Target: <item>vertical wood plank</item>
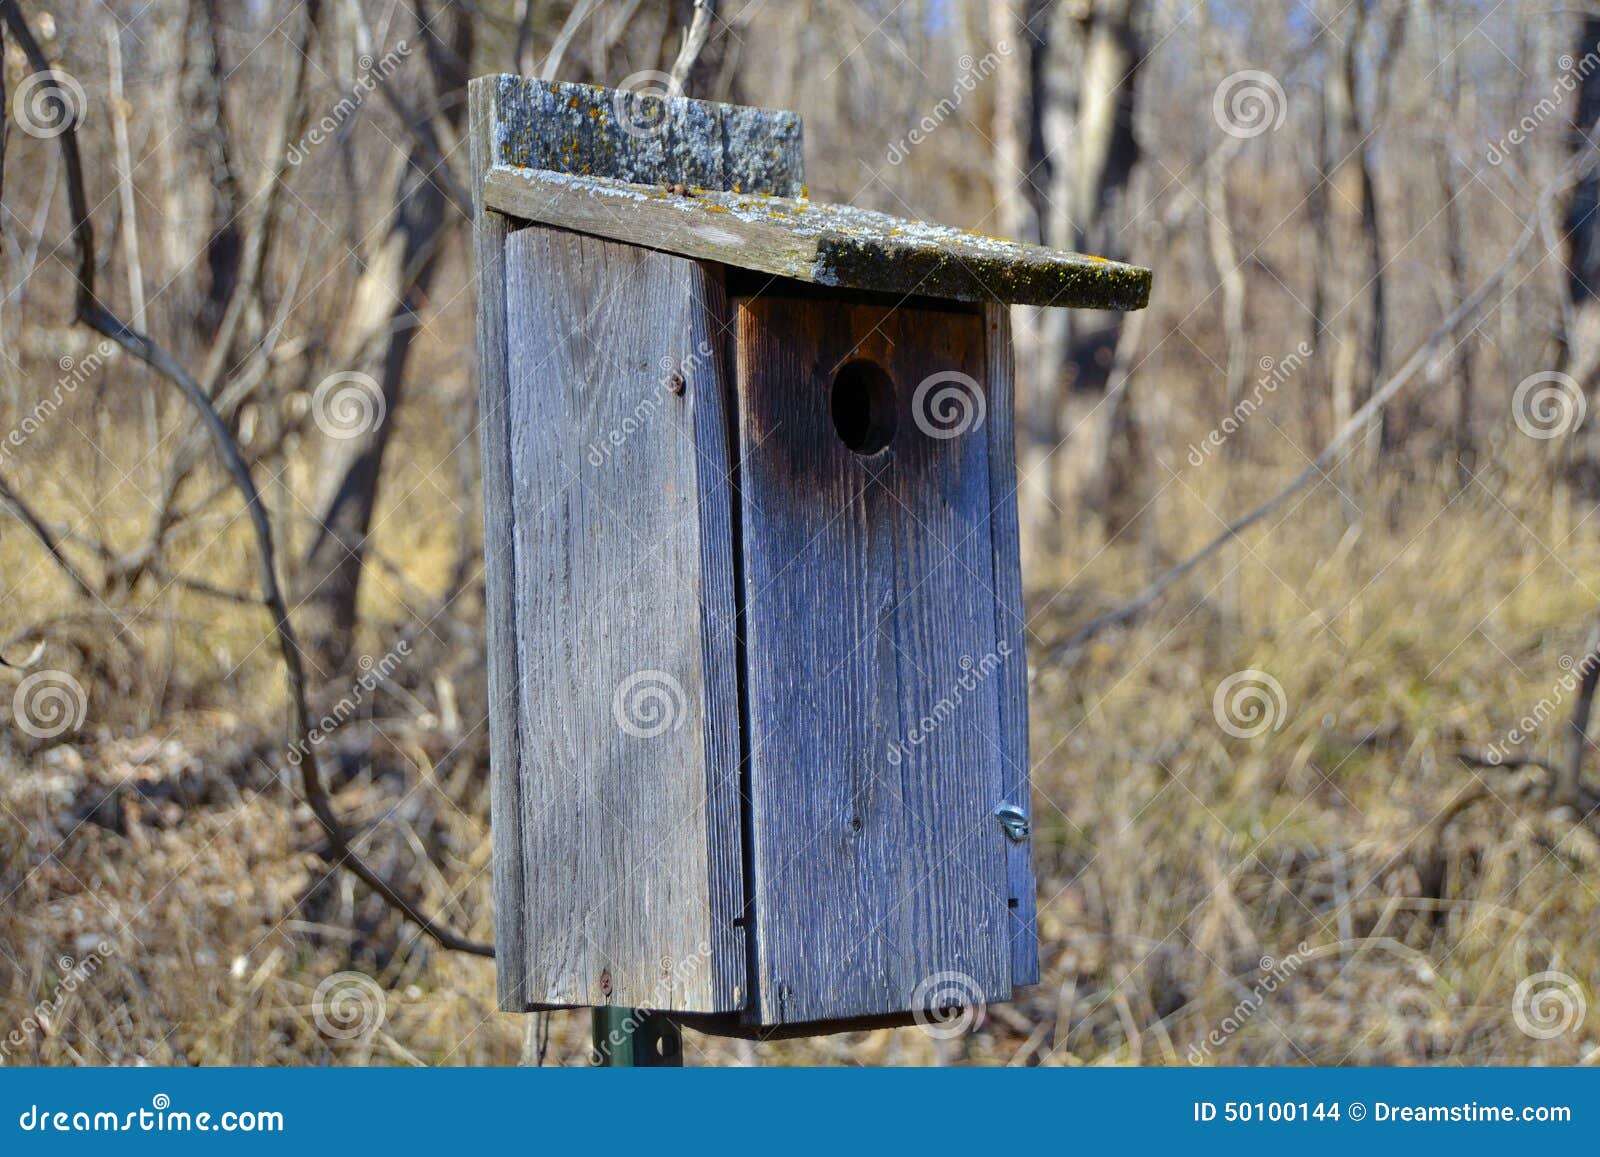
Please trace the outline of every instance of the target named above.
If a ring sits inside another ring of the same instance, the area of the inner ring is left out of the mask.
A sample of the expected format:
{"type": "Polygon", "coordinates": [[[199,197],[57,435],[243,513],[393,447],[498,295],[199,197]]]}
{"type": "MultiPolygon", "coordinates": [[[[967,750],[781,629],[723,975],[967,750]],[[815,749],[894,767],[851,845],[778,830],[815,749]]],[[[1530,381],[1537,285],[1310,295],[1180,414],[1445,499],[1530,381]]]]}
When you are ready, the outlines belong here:
{"type": "Polygon", "coordinates": [[[727,570],[725,517],[699,484],[724,485],[718,442],[697,449],[696,423],[720,424],[714,358],[697,370],[694,353],[705,296],[704,276],[693,262],[577,234],[531,227],[511,233],[504,244],[509,455],[519,759],[508,773],[517,779],[516,813],[496,844],[519,869],[520,907],[500,913],[500,932],[524,958],[526,1005],[620,1005],[710,1012],[731,1010],[743,979],[742,933],[732,926],[739,894],[737,833],[719,829],[738,762],[728,763],[734,714],[731,587],[704,585],[706,570],[727,570]],[[702,539],[701,520],[708,515],[723,547],[702,539]]]}
{"type": "Polygon", "coordinates": [[[956,371],[976,383],[986,374],[984,324],[977,313],[853,304],[840,299],[763,297],[739,303],[737,340],[753,876],[759,1023],[776,1024],[897,1012],[959,992],[962,1002],[1010,999],[1011,977],[1005,837],[993,817],[1000,745],[989,509],[990,474],[985,434],[930,438],[915,421],[913,396],[930,375],[956,371]],[[894,430],[886,450],[868,458],[847,448],[835,428],[828,398],[836,369],[855,357],[872,360],[893,379],[894,430]]]}
{"type": "MultiPolygon", "coordinates": [[[[1008,645],[1013,658],[998,673],[1001,764],[1000,798],[1022,808],[1032,820],[1027,706],[1026,615],[1022,591],[1015,449],[1015,390],[1009,307],[996,304],[984,307],[988,401],[986,426],[990,483],[990,525],[993,544],[993,584],[997,638],[1008,645]]],[[[1031,840],[1011,843],[1007,850],[1008,901],[1011,915],[1012,985],[1035,985],[1039,979],[1035,880],[1031,840]]]]}
{"type": "Polygon", "coordinates": [[[496,909],[496,967],[500,1007],[518,1011],[529,1004],[525,947],[518,914],[524,909],[524,868],[518,847],[506,837],[515,830],[521,813],[517,695],[518,680],[513,597],[512,518],[509,445],[504,246],[507,230],[506,218],[483,207],[480,195],[481,175],[491,165],[490,144],[495,132],[496,104],[493,86],[481,79],[469,82],[469,120],[474,199],[473,238],[477,272],[477,322],[479,393],[479,425],[484,493],[484,545],[487,636],[486,654],[491,773],[491,822],[497,845],[492,864],[496,909]]]}

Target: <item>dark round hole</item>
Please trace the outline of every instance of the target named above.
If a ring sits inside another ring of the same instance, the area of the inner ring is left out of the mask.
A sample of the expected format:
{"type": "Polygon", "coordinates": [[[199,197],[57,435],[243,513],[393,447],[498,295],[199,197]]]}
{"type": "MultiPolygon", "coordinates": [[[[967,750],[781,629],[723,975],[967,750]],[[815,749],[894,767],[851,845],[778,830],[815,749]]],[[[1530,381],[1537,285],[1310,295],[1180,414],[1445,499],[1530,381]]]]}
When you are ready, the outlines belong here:
{"type": "Polygon", "coordinates": [[[855,360],[844,365],[835,377],[831,390],[831,414],[836,431],[844,444],[857,454],[872,455],[884,449],[891,442],[895,428],[895,394],[893,382],[880,366],[868,360],[855,360]]]}

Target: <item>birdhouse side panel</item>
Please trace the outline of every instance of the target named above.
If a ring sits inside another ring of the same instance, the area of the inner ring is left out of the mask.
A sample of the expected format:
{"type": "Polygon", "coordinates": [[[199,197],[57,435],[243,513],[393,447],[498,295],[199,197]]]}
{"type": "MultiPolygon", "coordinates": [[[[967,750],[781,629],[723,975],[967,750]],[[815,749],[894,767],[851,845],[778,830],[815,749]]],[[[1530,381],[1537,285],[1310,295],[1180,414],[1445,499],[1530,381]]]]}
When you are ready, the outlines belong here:
{"type": "MultiPolygon", "coordinates": [[[[987,412],[984,428],[988,447],[990,483],[990,516],[997,643],[1005,643],[1019,661],[1003,665],[996,673],[999,690],[999,797],[1021,811],[1031,825],[1032,816],[1027,698],[1028,672],[1025,660],[1027,631],[1021,572],[1015,440],[1015,377],[1009,306],[994,304],[985,307],[987,412]]],[[[1035,874],[1030,837],[1007,842],[1008,903],[1011,916],[1012,982],[1015,987],[1039,983],[1039,965],[1035,874]]]]}
{"type": "Polygon", "coordinates": [[[510,526],[510,541],[489,541],[485,549],[511,551],[509,611],[513,622],[493,637],[515,647],[515,760],[496,764],[497,952],[516,957],[501,973],[519,986],[500,995],[503,1008],[612,1004],[710,1013],[738,1008],[744,988],[741,862],[737,824],[737,708],[735,626],[726,495],[726,435],[704,274],[696,263],[574,233],[529,226],[509,233],[504,243],[506,406],[482,418],[504,430],[509,466],[503,492],[488,487],[489,526],[510,526]]]}

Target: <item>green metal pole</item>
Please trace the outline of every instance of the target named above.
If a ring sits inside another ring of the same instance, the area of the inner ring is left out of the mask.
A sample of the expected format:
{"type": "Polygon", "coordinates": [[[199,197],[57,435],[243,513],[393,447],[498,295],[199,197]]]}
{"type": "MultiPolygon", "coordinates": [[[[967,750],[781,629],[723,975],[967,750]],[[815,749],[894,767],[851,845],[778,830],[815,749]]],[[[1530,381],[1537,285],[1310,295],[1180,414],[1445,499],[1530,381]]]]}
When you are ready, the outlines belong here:
{"type": "Polygon", "coordinates": [[[604,1006],[591,1009],[591,1024],[594,1065],[602,1067],[683,1067],[682,1033],[666,1014],[652,1011],[611,1006],[604,1006]]]}

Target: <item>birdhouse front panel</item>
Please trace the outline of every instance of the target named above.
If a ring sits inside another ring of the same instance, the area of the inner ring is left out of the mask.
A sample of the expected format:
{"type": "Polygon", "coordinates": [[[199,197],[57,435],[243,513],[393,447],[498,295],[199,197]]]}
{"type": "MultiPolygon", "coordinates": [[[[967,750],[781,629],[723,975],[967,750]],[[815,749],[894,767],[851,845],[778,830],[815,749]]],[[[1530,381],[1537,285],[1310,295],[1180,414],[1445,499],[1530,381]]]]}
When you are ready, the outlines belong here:
{"type": "Polygon", "coordinates": [[[761,296],[735,302],[739,482],[748,709],[748,776],[755,969],[760,1021],[769,1024],[894,1012],[917,1006],[919,989],[948,973],[969,1000],[1009,1000],[1011,987],[1006,831],[995,815],[1007,801],[1004,766],[1027,755],[1009,749],[1000,725],[1001,667],[1026,662],[997,632],[984,321],[981,310],[859,300],[846,295],[790,294],[770,285],[761,296]]]}

